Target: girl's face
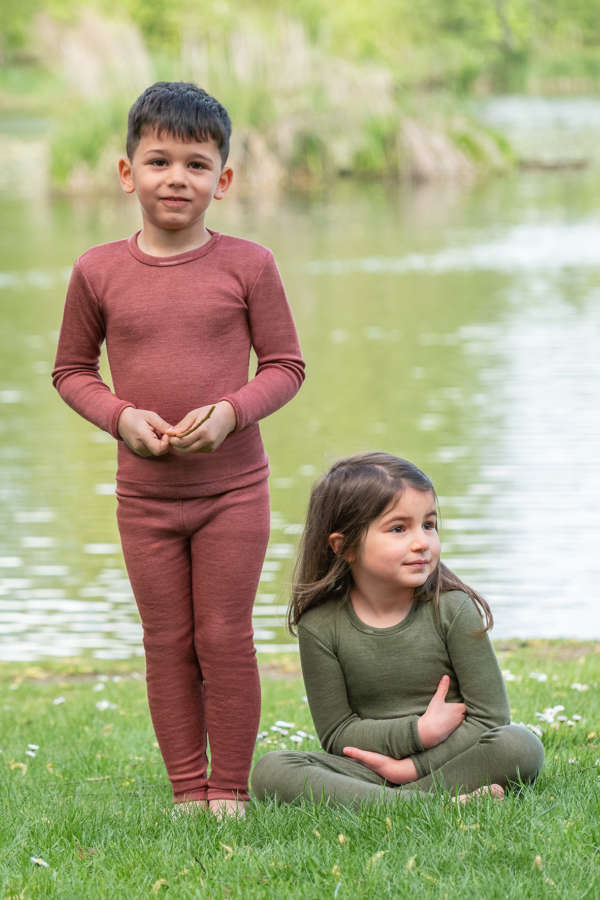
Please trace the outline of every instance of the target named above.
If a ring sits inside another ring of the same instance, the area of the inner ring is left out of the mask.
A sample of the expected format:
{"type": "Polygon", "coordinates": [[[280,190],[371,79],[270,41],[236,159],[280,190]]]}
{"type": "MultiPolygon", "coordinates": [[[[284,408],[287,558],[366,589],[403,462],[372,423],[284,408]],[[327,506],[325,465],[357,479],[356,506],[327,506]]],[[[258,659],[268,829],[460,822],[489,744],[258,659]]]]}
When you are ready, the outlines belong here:
{"type": "Polygon", "coordinates": [[[437,514],[433,492],[425,492],[406,486],[383,513],[371,522],[356,552],[350,553],[347,560],[350,564],[354,581],[357,587],[376,596],[378,591],[389,593],[399,589],[411,592],[423,585],[439,563],[441,548],[437,530],[437,514]]]}

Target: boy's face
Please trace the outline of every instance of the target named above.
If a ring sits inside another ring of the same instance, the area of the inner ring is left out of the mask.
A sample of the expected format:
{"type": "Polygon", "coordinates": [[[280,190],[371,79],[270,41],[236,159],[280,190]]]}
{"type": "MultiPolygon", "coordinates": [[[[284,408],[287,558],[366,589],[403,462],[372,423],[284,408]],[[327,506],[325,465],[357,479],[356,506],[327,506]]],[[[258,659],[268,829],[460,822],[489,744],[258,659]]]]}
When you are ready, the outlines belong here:
{"type": "Polygon", "coordinates": [[[214,141],[184,141],[164,132],[159,137],[153,129],[143,134],[131,160],[123,157],[119,162],[119,172],[122,188],[128,193],[136,192],[142,208],[144,231],[166,232],[179,232],[186,242],[193,242],[196,236],[201,244],[205,236],[204,225],[205,213],[213,198],[221,199],[231,184],[232,170],[228,166],[223,167],[219,151],[214,141]]]}

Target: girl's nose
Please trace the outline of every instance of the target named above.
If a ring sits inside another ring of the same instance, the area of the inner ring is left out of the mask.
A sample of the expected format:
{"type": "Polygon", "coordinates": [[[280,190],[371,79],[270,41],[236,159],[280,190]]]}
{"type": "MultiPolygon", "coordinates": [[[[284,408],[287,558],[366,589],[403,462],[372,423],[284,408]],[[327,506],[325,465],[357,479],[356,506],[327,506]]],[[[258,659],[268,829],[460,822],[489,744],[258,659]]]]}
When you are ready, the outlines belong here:
{"type": "Polygon", "coordinates": [[[418,549],[427,547],[427,538],[425,534],[420,530],[414,534],[412,542],[412,548],[418,549]]]}

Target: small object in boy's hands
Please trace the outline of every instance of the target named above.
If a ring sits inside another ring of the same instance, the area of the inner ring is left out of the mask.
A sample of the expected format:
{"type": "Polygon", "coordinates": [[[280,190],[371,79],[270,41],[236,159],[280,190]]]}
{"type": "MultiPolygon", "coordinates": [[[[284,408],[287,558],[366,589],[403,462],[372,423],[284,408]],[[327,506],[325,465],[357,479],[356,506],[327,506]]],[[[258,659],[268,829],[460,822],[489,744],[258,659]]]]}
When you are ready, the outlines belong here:
{"type": "Polygon", "coordinates": [[[209,419],[212,414],[214,410],[216,405],[212,405],[206,415],[199,421],[185,431],[177,434],[176,437],[179,438],[187,437],[190,434],[197,429],[209,419]]]}

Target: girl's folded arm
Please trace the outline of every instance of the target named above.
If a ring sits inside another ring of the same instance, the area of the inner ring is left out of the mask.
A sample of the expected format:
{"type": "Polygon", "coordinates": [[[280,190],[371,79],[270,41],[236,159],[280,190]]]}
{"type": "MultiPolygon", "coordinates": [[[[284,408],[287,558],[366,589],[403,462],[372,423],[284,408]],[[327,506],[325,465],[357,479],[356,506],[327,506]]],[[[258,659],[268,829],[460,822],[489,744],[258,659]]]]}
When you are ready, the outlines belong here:
{"type": "Polygon", "coordinates": [[[355,713],[349,705],[344,675],[338,659],[333,650],[300,623],[298,627],[300,654],[308,701],[316,730],[323,748],[330,753],[342,756],[344,746],[354,746],[399,758],[405,757],[424,750],[418,732],[418,716],[414,715],[384,719],[362,718],[355,713]]]}
{"type": "Polygon", "coordinates": [[[510,712],[506,690],[497,659],[488,634],[482,632],[482,619],[471,598],[466,596],[446,631],[447,647],[462,699],[466,706],[466,716],[464,722],[444,741],[431,749],[411,755],[420,777],[437,769],[476,742],[483,732],[510,722],[510,712]]]}

